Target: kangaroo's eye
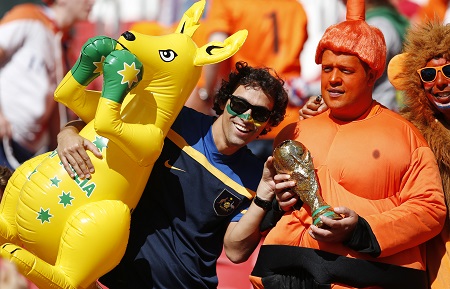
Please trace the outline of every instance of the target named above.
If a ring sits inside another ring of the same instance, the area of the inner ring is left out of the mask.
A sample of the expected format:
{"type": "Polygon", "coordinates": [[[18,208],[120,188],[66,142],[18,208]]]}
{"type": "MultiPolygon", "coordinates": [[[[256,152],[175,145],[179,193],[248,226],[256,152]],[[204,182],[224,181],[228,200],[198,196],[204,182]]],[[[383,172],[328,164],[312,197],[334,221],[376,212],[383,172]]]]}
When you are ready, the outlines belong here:
{"type": "Polygon", "coordinates": [[[169,49],[165,50],[159,50],[160,57],[162,60],[166,62],[170,62],[174,60],[178,55],[173,50],[169,49]]]}

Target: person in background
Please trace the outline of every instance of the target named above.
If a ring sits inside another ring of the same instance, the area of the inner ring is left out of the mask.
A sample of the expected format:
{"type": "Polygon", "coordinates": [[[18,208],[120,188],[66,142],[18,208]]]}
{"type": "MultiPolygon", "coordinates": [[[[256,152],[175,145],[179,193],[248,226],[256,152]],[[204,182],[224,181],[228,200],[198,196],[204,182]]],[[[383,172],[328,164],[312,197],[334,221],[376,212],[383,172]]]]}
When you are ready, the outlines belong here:
{"type": "Polygon", "coordinates": [[[391,3],[396,7],[398,11],[408,19],[411,23],[416,21],[419,12],[423,5],[427,5],[425,4],[430,1],[428,0],[391,0],[391,3]]]}
{"type": "Polygon", "coordinates": [[[306,203],[299,210],[293,207],[293,192],[276,191],[276,197],[285,213],[267,235],[261,248],[251,278],[254,288],[427,288],[425,242],[437,235],[443,227],[446,215],[446,209],[439,169],[434,155],[420,131],[412,124],[398,114],[384,107],[372,98],[373,86],[385,69],[386,46],[382,32],[364,21],[364,1],[356,0],[347,2],[347,20],[328,28],[318,45],[316,52],[316,63],[322,64],[321,87],[322,97],[329,109],[323,113],[287,126],[282,130],[275,140],[276,145],[287,139],[294,139],[304,144],[310,151],[322,198],[343,219],[333,219],[321,216],[322,226],[314,225],[311,218],[314,213],[306,203]]]}
{"type": "MultiPolygon", "coordinates": [[[[428,21],[412,27],[406,36],[406,41],[403,53],[395,57],[389,64],[389,78],[395,87],[404,93],[405,106],[401,113],[405,118],[409,120],[422,132],[437,160],[442,181],[447,207],[450,203],[450,81],[450,25],[445,25],[440,21],[428,21]]],[[[447,214],[444,227],[440,234],[427,243],[427,269],[432,289],[445,289],[450,287],[450,210],[447,209],[447,214]]]]}
{"type": "MultiPolygon", "coordinates": [[[[187,107],[182,109],[166,138],[162,152],[155,164],[141,200],[132,214],[130,234],[126,253],[119,265],[100,279],[100,286],[111,289],[144,288],[217,288],[216,262],[222,251],[224,236],[230,233],[245,211],[245,217],[259,223],[271,205],[275,189],[285,189],[289,182],[283,182],[277,185],[273,180],[275,172],[272,167],[272,158],[268,158],[265,165],[245,145],[283,120],[288,100],[283,81],[269,68],[254,68],[243,62],[238,62],[214,97],[214,107],[217,117],[205,115],[187,107]]],[[[72,174],[71,166],[80,178],[89,178],[93,168],[85,149],[100,154],[94,144],[78,135],[80,127],[72,123],[59,132],[57,152],[67,172],[72,174]]],[[[259,230],[255,230],[250,238],[260,240],[259,230]]]]}
{"type": "MultiPolygon", "coordinates": [[[[393,57],[401,52],[403,46],[404,36],[409,25],[409,21],[402,15],[398,11],[395,6],[391,4],[391,0],[365,0],[366,6],[366,22],[370,25],[379,28],[383,34],[386,44],[387,49],[386,60],[387,64],[393,57]]],[[[375,82],[373,93],[373,98],[381,104],[394,111],[398,111],[402,102],[400,97],[396,90],[389,81],[387,75],[387,71],[385,70],[380,78],[375,82]]]]}
{"type": "Polygon", "coordinates": [[[65,73],[65,66],[63,59],[62,41],[65,32],[80,20],[85,20],[88,16],[94,0],[57,0],[48,2],[48,6],[29,3],[14,6],[0,21],[0,165],[4,165],[14,169],[23,162],[35,155],[56,147],[56,134],[67,120],[59,121],[65,114],[59,114],[59,106],[53,99],[53,92],[65,73]]]}
{"type": "Polygon", "coordinates": [[[271,0],[263,2],[259,0],[231,0],[227,1],[211,0],[203,27],[207,27],[208,31],[204,32],[209,41],[222,41],[235,32],[244,28],[249,31],[249,35],[241,49],[227,62],[206,66],[203,71],[202,77],[203,86],[196,90],[187,101],[186,105],[207,114],[214,115],[214,111],[211,110],[214,92],[218,87],[223,76],[230,70],[228,64],[243,60],[253,66],[265,66],[273,68],[285,82],[285,86],[289,94],[290,102],[288,106],[285,119],[282,124],[267,134],[258,138],[249,145],[250,149],[264,161],[272,152],[272,146],[273,140],[280,128],[287,124],[297,120],[297,115],[299,98],[306,97],[297,93],[293,81],[299,77],[301,72],[300,55],[307,37],[307,16],[301,4],[296,0],[271,0]]]}
{"type": "Polygon", "coordinates": [[[345,3],[341,0],[318,0],[314,1],[306,0],[300,0],[301,3],[307,15],[307,31],[308,37],[301,52],[300,57],[301,68],[302,72],[299,78],[292,81],[296,83],[295,87],[300,90],[297,94],[305,96],[297,99],[297,106],[299,107],[303,106],[306,97],[307,100],[311,96],[320,94],[320,80],[321,66],[316,64],[314,59],[317,45],[326,29],[330,26],[345,20],[345,3]]]}
{"type": "Polygon", "coordinates": [[[424,3],[424,5],[419,8],[415,22],[422,23],[430,21],[437,20],[445,24],[450,23],[450,0],[429,0],[424,3]]]}

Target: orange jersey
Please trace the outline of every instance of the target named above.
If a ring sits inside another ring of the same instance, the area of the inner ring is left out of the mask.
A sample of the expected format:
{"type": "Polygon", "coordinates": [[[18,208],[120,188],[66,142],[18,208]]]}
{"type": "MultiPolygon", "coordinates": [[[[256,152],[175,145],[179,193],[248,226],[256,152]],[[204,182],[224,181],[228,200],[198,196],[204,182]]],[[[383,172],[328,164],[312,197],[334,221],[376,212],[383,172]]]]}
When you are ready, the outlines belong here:
{"type": "MultiPolygon", "coordinates": [[[[344,206],[353,210],[367,221],[376,238],[382,253],[375,258],[366,253],[357,252],[341,243],[319,242],[307,233],[312,222],[310,209],[306,204],[300,209],[284,215],[274,228],[266,236],[264,245],[284,245],[313,249],[359,260],[366,260],[394,265],[398,268],[410,268],[424,276],[426,258],[424,242],[437,235],[442,228],[446,214],[446,210],[438,167],[434,155],[418,130],[405,119],[374,102],[369,114],[363,119],[347,123],[332,120],[329,111],[309,119],[288,126],[282,130],[274,143],[278,143],[285,139],[295,139],[301,142],[310,150],[319,182],[323,199],[333,207],[344,206]]],[[[340,272],[329,272],[331,282],[340,272]]],[[[365,275],[357,275],[354,279],[365,281],[365,275]]],[[[333,285],[332,288],[353,288],[348,286],[333,285]]]]}
{"type": "MultiPolygon", "coordinates": [[[[299,77],[301,72],[300,61],[300,55],[307,37],[307,16],[301,4],[296,0],[213,0],[207,18],[207,28],[209,32],[223,32],[230,34],[241,29],[247,29],[249,33],[248,37],[241,49],[231,58],[231,62],[245,61],[252,66],[264,66],[272,68],[284,79],[299,77]]],[[[268,138],[273,139],[282,127],[298,120],[298,107],[288,105],[286,119],[268,134],[260,137],[262,139],[268,138]]]]}
{"type": "Polygon", "coordinates": [[[248,0],[230,0],[226,1],[218,0],[213,0],[207,18],[207,25],[209,32],[224,32],[230,35],[236,31],[243,29],[247,29],[249,33],[248,37],[242,47],[232,58],[232,62],[245,61],[252,66],[266,66],[275,69],[278,74],[284,78],[297,77],[300,75],[300,54],[307,37],[307,20],[305,12],[301,4],[296,0],[266,0],[262,1],[248,0]]]}

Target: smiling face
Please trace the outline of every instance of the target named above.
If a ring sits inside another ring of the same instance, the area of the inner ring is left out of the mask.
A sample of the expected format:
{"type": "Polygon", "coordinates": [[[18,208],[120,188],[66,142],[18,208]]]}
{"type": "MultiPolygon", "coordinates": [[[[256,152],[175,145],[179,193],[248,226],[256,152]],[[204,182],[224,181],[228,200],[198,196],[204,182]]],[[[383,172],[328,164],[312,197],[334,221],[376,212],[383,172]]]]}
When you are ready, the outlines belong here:
{"type": "MultiPolygon", "coordinates": [[[[250,116],[252,112],[250,109],[238,115],[229,110],[230,100],[227,100],[223,114],[213,123],[213,133],[214,141],[220,153],[231,155],[239,149],[258,137],[259,135],[268,124],[268,121],[262,123],[256,121],[250,116]]],[[[251,105],[265,107],[271,111],[272,111],[274,103],[273,99],[265,94],[262,90],[251,87],[245,87],[240,84],[233,94],[235,96],[245,100],[251,105]]]]}
{"type": "Polygon", "coordinates": [[[370,69],[354,55],[336,53],[330,50],[326,50],[322,55],[321,91],[325,102],[330,109],[331,115],[337,119],[345,121],[351,121],[357,119],[366,112],[372,102],[372,92],[375,79],[374,72],[370,69]]]}
{"type": "MultiPolygon", "coordinates": [[[[438,110],[442,112],[447,120],[450,120],[450,79],[443,75],[442,71],[438,71],[435,80],[431,82],[422,82],[423,87],[426,93],[428,99],[438,110]]],[[[425,67],[436,67],[444,65],[450,63],[450,62],[444,58],[435,58],[437,59],[432,59],[426,63],[425,67]]]]}

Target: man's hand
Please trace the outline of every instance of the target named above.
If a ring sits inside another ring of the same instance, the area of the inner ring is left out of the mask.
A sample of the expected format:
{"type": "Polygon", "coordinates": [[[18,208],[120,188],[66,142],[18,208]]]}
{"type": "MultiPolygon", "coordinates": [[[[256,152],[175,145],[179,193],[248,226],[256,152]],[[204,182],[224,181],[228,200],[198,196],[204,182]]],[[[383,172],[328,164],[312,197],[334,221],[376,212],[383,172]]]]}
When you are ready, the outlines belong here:
{"type": "Polygon", "coordinates": [[[358,220],[358,215],[352,210],[348,208],[344,207],[336,207],[333,211],[343,216],[343,219],[339,220],[334,220],[330,218],[322,216],[320,217],[323,222],[325,226],[321,228],[314,225],[310,226],[309,234],[318,241],[327,242],[342,242],[346,241],[350,239],[357,224],[358,220]]]}
{"type": "Polygon", "coordinates": [[[327,105],[324,102],[322,97],[320,96],[313,96],[308,99],[308,100],[304,106],[299,110],[299,119],[302,120],[309,118],[310,118],[319,114],[320,114],[328,109],[327,105]]]}
{"type": "Polygon", "coordinates": [[[280,208],[285,208],[286,212],[294,204],[296,203],[296,199],[292,196],[296,194],[289,191],[297,182],[290,180],[290,175],[286,174],[276,174],[276,171],[273,165],[273,157],[270,155],[265,163],[262,178],[258,187],[257,192],[259,197],[265,200],[270,200],[276,195],[277,200],[280,204],[280,208]]]}
{"type": "Polygon", "coordinates": [[[0,288],[3,289],[27,289],[28,285],[26,280],[17,270],[14,264],[6,260],[0,260],[0,288]]]}
{"type": "Polygon", "coordinates": [[[289,189],[293,188],[296,184],[296,182],[290,179],[290,174],[279,174],[274,176],[274,179],[276,183],[276,189],[275,191],[276,195],[276,199],[279,205],[280,209],[284,211],[288,211],[296,204],[298,199],[298,195],[294,192],[289,189]]]}
{"type": "Polygon", "coordinates": [[[80,136],[76,127],[68,126],[61,130],[57,137],[58,143],[57,152],[62,162],[65,169],[73,179],[76,173],[80,179],[89,178],[95,171],[94,167],[86,151],[87,150],[91,151],[96,157],[100,159],[102,158],[102,154],[92,142],[80,136]]]}

